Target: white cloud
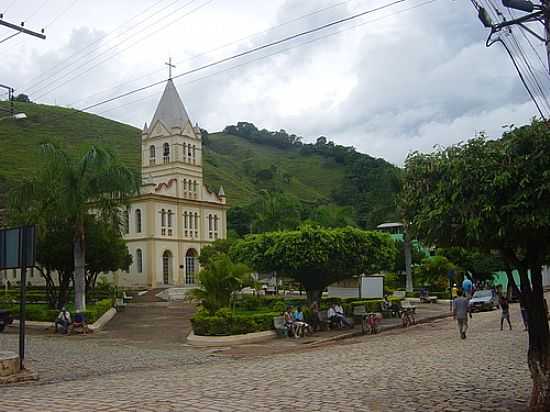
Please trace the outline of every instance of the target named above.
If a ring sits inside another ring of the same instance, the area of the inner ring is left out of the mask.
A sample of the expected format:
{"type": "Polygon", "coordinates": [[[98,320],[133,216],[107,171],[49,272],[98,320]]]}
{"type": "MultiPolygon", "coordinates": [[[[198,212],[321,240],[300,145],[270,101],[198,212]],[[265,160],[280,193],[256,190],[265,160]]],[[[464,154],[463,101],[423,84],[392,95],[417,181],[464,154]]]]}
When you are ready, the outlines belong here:
{"type": "MultiPolygon", "coordinates": [[[[453,144],[483,129],[498,136],[502,124],[526,122],[536,113],[503,50],[498,45],[488,49],[483,46],[486,34],[471,7],[462,2],[438,1],[417,9],[394,14],[421,2],[411,0],[393,8],[318,34],[179,79],[176,83],[192,118],[212,132],[237,121],[252,121],[258,126],[277,130],[282,128],[310,139],[324,134],[339,144],[356,146],[360,150],[401,165],[410,150],[430,150],[434,144],[453,144]],[[342,33],[300,47],[288,48],[343,29],[342,33]],[[278,55],[261,59],[276,50],[286,50],[278,55]]],[[[81,107],[166,77],[165,61],[170,55],[177,64],[177,73],[320,24],[386,3],[382,1],[351,0],[343,5],[340,0],[214,1],[187,17],[182,17],[186,11],[207,1],[198,0],[188,9],[176,10],[187,2],[181,0],[140,24],[134,19],[134,31],[108,36],[96,44],[96,51],[87,58],[104,54],[78,71],[84,71],[101,59],[113,55],[109,60],[61,87],[50,78],[46,90],[30,89],[31,98],[51,89],[41,101],[81,107]],[[323,8],[327,9],[303,19],[295,18],[323,8]],[[279,24],[277,30],[246,37],[279,24]],[[148,28],[159,16],[165,16],[163,21],[148,28]],[[147,38],[132,46],[141,37],[147,38]]],[[[47,30],[49,40],[26,39],[4,44],[0,77],[2,81],[19,89],[41,74],[63,76],[64,70],[47,71],[58,63],[69,67],[74,61],[71,54],[108,33],[132,16],[156,3],[152,1],[104,1],[80,2],[47,30]]],[[[158,87],[97,108],[93,112],[141,127],[151,117],[163,87],[158,87]]],[[[28,22],[38,27],[71,2],[61,0],[28,22]]],[[[41,0],[17,2],[10,14],[22,18],[40,4],[41,0]]],[[[159,11],[174,1],[164,0],[149,11],[159,11]]]]}

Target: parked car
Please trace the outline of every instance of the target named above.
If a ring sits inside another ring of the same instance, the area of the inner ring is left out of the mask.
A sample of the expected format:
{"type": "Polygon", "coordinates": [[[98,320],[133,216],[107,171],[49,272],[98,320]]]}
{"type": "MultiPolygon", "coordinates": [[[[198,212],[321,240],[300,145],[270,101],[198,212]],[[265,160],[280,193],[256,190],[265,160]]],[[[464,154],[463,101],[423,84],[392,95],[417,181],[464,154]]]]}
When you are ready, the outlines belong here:
{"type": "Polygon", "coordinates": [[[2,332],[6,326],[12,323],[13,322],[13,318],[10,313],[9,311],[0,309],[0,332],[2,332]]]}
{"type": "Polygon", "coordinates": [[[474,294],[470,300],[470,307],[472,312],[487,310],[494,310],[497,306],[497,298],[491,290],[477,290],[474,294]]]}

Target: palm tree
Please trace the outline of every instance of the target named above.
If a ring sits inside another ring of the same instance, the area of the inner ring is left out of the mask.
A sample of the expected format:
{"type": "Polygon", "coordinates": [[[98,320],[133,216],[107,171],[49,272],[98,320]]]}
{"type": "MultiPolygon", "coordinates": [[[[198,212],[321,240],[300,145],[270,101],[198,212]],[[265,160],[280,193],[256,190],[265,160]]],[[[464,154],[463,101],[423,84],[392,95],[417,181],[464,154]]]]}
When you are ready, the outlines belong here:
{"type": "Polygon", "coordinates": [[[219,255],[212,258],[207,267],[198,274],[200,288],[194,289],[190,292],[191,297],[200,301],[202,306],[212,315],[219,309],[230,306],[231,300],[233,293],[253,284],[253,279],[251,275],[251,270],[245,265],[241,263],[233,263],[227,255],[219,255]]]}
{"type": "Polygon", "coordinates": [[[11,192],[9,208],[27,217],[28,223],[42,223],[54,215],[71,227],[73,234],[74,281],[75,297],[75,306],[77,310],[86,311],[85,286],[86,282],[85,269],[86,262],[85,249],[86,240],[85,221],[92,215],[105,225],[119,225],[119,214],[120,208],[132,194],[137,193],[138,181],[135,173],[118,162],[110,151],[93,146],[78,160],[73,159],[64,151],[52,144],[40,145],[46,162],[36,175],[26,180],[11,192]]]}

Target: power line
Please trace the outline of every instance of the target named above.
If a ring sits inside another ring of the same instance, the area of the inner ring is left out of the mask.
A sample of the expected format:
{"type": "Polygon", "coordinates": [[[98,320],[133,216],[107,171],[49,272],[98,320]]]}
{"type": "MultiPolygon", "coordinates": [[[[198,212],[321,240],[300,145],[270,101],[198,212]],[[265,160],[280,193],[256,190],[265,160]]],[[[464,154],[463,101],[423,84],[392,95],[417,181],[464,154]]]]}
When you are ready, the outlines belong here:
{"type": "Polygon", "coordinates": [[[14,0],[3,10],[5,14],[5,12],[6,12],[15,4],[17,0],[14,0]]]}
{"type": "Polygon", "coordinates": [[[44,0],[37,9],[26,18],[22,21],[26,22],[29,20],[41,11],[48,1],[49,0],[44,0]]]}
{"type": "MultiPolygon", "coordinates": [[[[183,85],[191,84],[208,78],[217,75],[240,68],[244,66],[273,56],[287,51],[317,42],[326,38],[340,34],[346,31],[358,28],[367,24],[382,20],[432,3],[436,2],[438,0],[428,0],[413,6],[388,15],[373,19],[339,30],[332,32],[328,34],[311,39],[296,45],[291,46],[256,58],[206,75],[183,83],[183,85]]],[[[149,99],[156,97],[157,93],[148,94],[148,95],[94,114],[99,115],[149,99]]]]}
{"type": "MultiPolygon", "coordinates": [[[[96,39],[89,43],[79,50],[73,53],[62,61],[56,64],[33,79],[25,85],[24,89],[29,89],[33,88],[37,85],[42,83],[53,76],[48,76],[44,80],[37,81],[52,72],[62,67],[65,68],[70,66],[83,57],[86,57],[95,52],[95,50],[73,61],[68,66],[65,62],[79,55],[87,50],[92,46],[102,41],[132,21],[144,14],[157,5],[166,0],[158,0],[152,5],[134,15],[123,23],[96,39]]],[[[174,0],[168,5],[163,8],[146,18],[150,18],[181,0],[174,0]]],[[[131,29],[126,29],[121,33],[117,34],[116,38],[129,31],[131,29]]],[[[136,25],[140,24],[145,20],[140,20],[136,25]]]]}
{"type": "MultiPolygon", "coordinates": [[[[79,77],[89,72],[96,67],[100,65],[141,42],[145,39],[163,30],[184,18],[190,15],[213,2],[215,0],[207,0],[207,1],[179,17],[164,25],[155,31],[144,36],[122,49],[117,51],[96,63],[78,74],[78,70],[84,67],[99,57],[104,55],[129,39],[126,39],[95,56],[91,59],[74,68],[56,80],[35,90],[34,93],[36,94],[42,90],[47,90],[34,97],[37,99],[61,87],[79,77]],[[55,87],[51,87],[53,84],[58,83],[77,71],[76,75],[71,77],[55,87]]],[[[178,10],[182,9],[196,1],[197,0],[191,0],[178,10]]],[[[155,23],[164,19],[164,17],[155,22],[155,23]]],[[[153,24],[146,27],[152,26],[153,24]]]]}
{"type": "Polygon", "coordinates": [[[73,0],[73,2],[69,5],[70,6],[63,9],[63,10],[44,26],[44,28],[48,28],[49,27],[61,17],[67,13],[70,10],[77,4],[79,0],[73,0]]]}
{"type": "Polygon", "coordinates": [[[21,32],[17,32],[15,33],[10,35],[6,37],[1,40],[0,39],[0,44],[20,34],[21,34],[21,32]]]}
{"type": "MultiPolygon", "coordinates": [[[[285,37],[281,39],[258,46],[253,48],[213,62],[187,71],[174,76],[172,79],[177,79],[208,68],[254,53],[258,51],[272,47],[289,41],[294,39],[318,32],[325,29],[353,20],[368,14],[374,13],[407,1],[408,0],[396,0],[381,6],[367,10],[320,26],[285,37]]],[[[147,85],[99,102],[80,109],[77,111],[85,111],[90,109],[119,99],[156,86],[164,83],[169,79],[165,79],[147,85]]]]}
{"type": "MultiPolygon", "coordinates": [[[[248,35],[216,47],[207,51],[196,54],[188,58],[174,62],[176,65],[193,60],[238,43],[244,40],[255,37],[262,34],[266,34],[274,30],[292,23],[337,7],[355,0],[346,0],[308,13],[298,17],[281,23],[264,30],[248,35]]],[[[113,90],[123,85],[129,84],[150,76],[164,70],[165,69],[158,69],[130,80],[118,83],[107,89],[102,90],[91,95],[80,99],[69,104],[69,106],[74,106],[79,103],[88,99],[88,98],[100,95],[104,92],[113,90]]]]}

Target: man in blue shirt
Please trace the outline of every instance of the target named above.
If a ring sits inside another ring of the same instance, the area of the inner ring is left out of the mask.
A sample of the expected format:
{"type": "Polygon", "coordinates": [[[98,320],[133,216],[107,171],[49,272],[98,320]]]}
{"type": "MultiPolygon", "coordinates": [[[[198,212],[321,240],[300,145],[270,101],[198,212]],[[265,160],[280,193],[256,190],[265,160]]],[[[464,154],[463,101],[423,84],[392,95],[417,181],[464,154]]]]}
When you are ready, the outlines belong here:
{"type": "Polygon", "coordinates": [[[465,296],[469,298],[472,296],[472,291],[473,285],[471,280],[466,277],[465,277],[462,284],[462,288],[465,296]]]}

